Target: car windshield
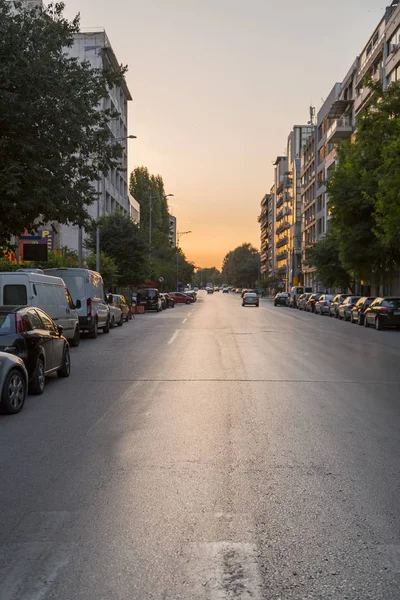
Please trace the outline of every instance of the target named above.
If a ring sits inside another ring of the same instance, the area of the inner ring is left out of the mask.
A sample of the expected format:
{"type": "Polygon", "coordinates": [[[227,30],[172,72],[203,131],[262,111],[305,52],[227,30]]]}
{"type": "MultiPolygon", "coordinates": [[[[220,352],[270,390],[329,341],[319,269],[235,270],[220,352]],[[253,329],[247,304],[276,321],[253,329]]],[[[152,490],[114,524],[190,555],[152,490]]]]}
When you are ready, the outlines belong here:
{"type": "Polygon", "coordinates": [[[258,296],[254,293],[246,293],[245,296],[247,298],[254,298],[258,296]]]}

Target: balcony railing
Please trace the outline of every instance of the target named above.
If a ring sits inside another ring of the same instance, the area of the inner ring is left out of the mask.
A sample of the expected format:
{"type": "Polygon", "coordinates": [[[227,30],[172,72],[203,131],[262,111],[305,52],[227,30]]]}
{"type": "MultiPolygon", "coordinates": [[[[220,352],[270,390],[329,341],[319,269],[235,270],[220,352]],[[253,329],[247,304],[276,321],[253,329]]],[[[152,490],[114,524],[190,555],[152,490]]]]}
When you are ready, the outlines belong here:
{"type": "Polygon", "coordinates": [[[342,117],[342,118],[335,120],[327,132],[327,142],[342,140],[350,138],[353,131],[353,127],[351,118],[347,117],[342,117]]]}
{"type": "Polygon", "coordinates": [[[279,261],[287,259],[288,255],[288,253],[287,251],[283,251],[279,253],[278,252],[276,259],[277,257],[277,261],[279,261]]]}
{"type": "Polygon", "coordinates": [[[276,203],[276,208],[280,208],[283,204],[284,200],[282,195],[281,197],[279,197],[276,203]]]}
{"type": "Polygon", "coordinates": [[[290,224],[286,221],[284,222],[276,228],[276,233],[278,236],[281,232],[282,233],[289,228],[290,228],[290,224]]]}
{"type": "Polygon", "coordinates": [[[284,207],[278,212],[276,216],[276,220],[277,222],[279,221],[286,216],[290,215],[292,211],[291,210],[289,207],[284,207]]]}
{"type": "Polygon", "coordinates": [[[285,236],[279,239],[276,244],[276,247],[279,248],[287,244],[288,242],[288,237],[286,234],[285,236]]]}

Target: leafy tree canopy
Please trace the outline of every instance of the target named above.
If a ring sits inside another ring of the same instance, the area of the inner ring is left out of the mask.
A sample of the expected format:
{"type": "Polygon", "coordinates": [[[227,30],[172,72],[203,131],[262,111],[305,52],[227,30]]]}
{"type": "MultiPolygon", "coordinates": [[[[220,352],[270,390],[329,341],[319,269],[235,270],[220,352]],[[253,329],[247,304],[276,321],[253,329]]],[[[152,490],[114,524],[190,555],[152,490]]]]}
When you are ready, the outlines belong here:
{"type": "Polygon", "coordinates": [[[351,274],[343,268],[339,255],[339,241],[331,229],[327,234],[324,239],[320,241],[307,251],[307,264],[311,265],[316,267],[319,279],[324,286],[330,288],[338,288],[345,292],[351,285],[351,274]]]}
{"type": "Polygon", "coordinates": [[[231,251],[224,258],[222,270],[222,277],[225,282],[238,286],[251,288],[255,286],[259,276],[259,270],[260,260],[258,251],[249,243],[243,243],[242,245],[231,251]]]}
{"type": "Polygon", "coordinates": [[[63,16],[64,3],[51,4],[46,8],[11,12],[10,2],[0,0],[0,188],[1,202],[0,247],[7,247],[12,236],[19,236],[25,229],[32,231],[38,226],[52,221],[85,225],[89,217],[87,208],[96,198],[96,192],[92,184],[99,176],[99,172],[107,172],[110,167],[118,167],[122,147],[118,144],[110,144],[111,134],[108,124],[116,116],[112,110],[99,110],[100,101],[108,95],[108,90],[122,80],[125,69],[94,69],[86,62],[81,62],[69,54],[74,34],[79,31],[79,16],[70,22],[63,16]]]}

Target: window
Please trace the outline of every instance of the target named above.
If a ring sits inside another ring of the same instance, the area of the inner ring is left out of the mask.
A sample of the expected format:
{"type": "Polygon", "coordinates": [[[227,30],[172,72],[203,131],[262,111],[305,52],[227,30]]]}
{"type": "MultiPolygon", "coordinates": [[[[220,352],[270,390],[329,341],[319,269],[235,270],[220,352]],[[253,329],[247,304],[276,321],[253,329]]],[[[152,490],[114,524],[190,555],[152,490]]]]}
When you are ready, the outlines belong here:
{"type": "Polygon", "coordinates": [[[44,327],[47,331],[54,332],[56,333],[57,331],[54,323],[48,315],[42,311],[38,309],[37,311],[44,326],[44,327]]]}
{"type": "Polygon", "coordinates": [[[27,290],[25,285],[19,285],[13,284],[11,285],[5,285],[3,289],[3,304],[6,305],[16,306],[19,305],[25,305],[28,303],[27,294],[27,290]]]}
{"type": "Polygon", "coordinates": [[[43,329],[43,324],[36,310],[31,310],[27,311],[25,315],[25,320],[27,327],[28,331],[31,331],[37,329],[43,329]]]}
{"type": "Polygon", "coordinates": [[[66,295],[67,302],[70,308],[72,309],[74,308],[74,304],[72,300],[72,298],[67,288],[64,288],[65,292],[65,297],[66,295]]]}

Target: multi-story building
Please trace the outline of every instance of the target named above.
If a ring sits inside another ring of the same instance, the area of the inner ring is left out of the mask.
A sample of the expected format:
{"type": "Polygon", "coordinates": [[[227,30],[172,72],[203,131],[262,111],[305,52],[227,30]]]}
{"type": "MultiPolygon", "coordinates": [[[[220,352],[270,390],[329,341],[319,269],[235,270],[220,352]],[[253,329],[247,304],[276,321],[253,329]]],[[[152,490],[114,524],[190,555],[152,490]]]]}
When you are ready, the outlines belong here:
{"type": "Polygon", "coordinates": [[[260,206],[260,214],[258,220],[260,224],[260,268],[261,278],[264,283],[268,277],[267,255],[268,251],[268,198],[269,194],[265,194],[261,201],[260,206]]]}
{"type": "Polygon", "coordinates": [[[395,0],[390,7],[387,8],[386,13],[385,45],[384,50],[384,87],[385,87],[394,81],[400,81],[400,0],[395,0]]]}
{"type": "Polygon", "coordinates": [[[289,264],[288,260],[289,254],[289,234],[290,224],[288,218],[288,204],[291,199],[290,193],[291,181],[287,174],[287,157],[283,156],[278,156],[275,162],[274,180],[275,192],[275,202],[273,219],[273,223],[275,235],[275,253],[273,265],[274,273],[279,278],[279,287],[282,289],[288,289],[289,269],[289,264]]]}
{"type": "Polygon", "coordinates": [[[313,132],[314,127],[309,125],[295,125],[289,135],[287,143],[287,171],[286,176],[288,197],[288,201],[286,207],[286,213],[290,228],[288,231],[289,236],[288,251],[288,287],[302,283],[302,272],[301,255],[302,251],[301,240],[301,150],[313,132]]]}
{"type": "Polygon", "coordinates": [[[261,201],[261,210],[259,219],[261,234],[261,250],[260,254],[261,270],[261,278],[264,283],[275,275],[275,270],[274,266],[275,258],[275,244],[274,221],[275,191],[274,185],[269,192],[265,195],[261,201]]]}
{"type": "Polygon", "coordinates": [[[135,200],[133,196],[129,193],[130,213],[131,220],[135,223],[135,224],[140,225],[140,204],[135,200]]]}
{"type": "MultiPolygon", "coordinates": [[[[110,89],[108,97],[103,100],[102,108],[115,110],[120,115],[111,121],[109,125],[113,138],[110,143],[119,143],[123,148],[120,169],[112,169],[95,184],[99,200],[87,208],[89,213],[95,220],[100,215],[109,215],[117,210],[126,215],[133,215],[134,219],[139,220],[140,210],[135,200],[130,196],[128,188],[128,149],[127,145],[128,127],[128,102],[133,100],[124,78],[119,85],[110,89]]],[[[99,69],[105,67],[118,68],[119,64],[105,30],[97,28],[96,30],[86,30],[74,35],[74,45],[67,51],[73,56],[80,60],[89,62],[92,67],[99,69]]],[[[67,225],[58,225],[58,244],[79,251],[82,243],[82,236],[77,226],[67,225]]]]}
{"type": "Polygon", "coordinates": [[[316,283],[316,269],[307,263],[307,254],[309,250],[316,242],[316,150],[317,128],[314,127],[312,133],[302,148],[300,160],[301,164],[300,170],[301,184],[301,211],[302,217],[301,224],[302,246],[302,268],[303,282],[305,286],[311,286],[314,290],[316,283]]]}

